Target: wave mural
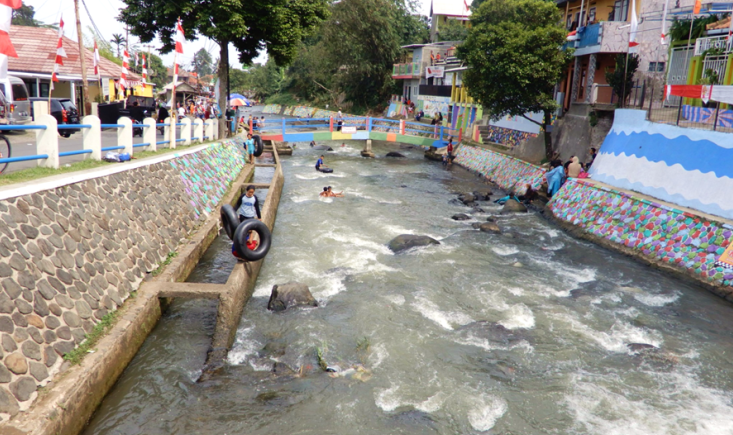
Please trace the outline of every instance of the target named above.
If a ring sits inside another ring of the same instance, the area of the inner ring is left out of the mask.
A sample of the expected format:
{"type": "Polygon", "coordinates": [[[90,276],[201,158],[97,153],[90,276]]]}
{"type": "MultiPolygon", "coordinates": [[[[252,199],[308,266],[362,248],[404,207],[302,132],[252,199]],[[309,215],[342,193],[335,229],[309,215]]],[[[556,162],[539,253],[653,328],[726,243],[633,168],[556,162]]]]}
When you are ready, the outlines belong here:
{"type": "Polygon", "coordinates": [[[653,123],[646,120],[644,111],[634,110],[617,110],[613,127],[607,136],[590,171],[592,178],[615,187],[637,191],[685,207],[728,218],[733,218],[733,195],[725,194],[733,189],[733,134],[689,129],[680,127],[653,123]]]}

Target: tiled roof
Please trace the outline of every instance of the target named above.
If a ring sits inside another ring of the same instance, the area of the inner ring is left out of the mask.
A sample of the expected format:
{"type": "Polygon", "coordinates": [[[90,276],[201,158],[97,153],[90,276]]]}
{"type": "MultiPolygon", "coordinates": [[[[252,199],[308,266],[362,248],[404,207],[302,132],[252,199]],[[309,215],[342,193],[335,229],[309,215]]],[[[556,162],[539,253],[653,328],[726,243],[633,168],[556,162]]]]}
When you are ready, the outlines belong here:
{"type": "MultiPolygon", "coordinates": [[[[10,37],[19,58],[8,57],[8,69],[10,73],[19,72],[45,74],[49,75],[53,72],[58,38],[57,30],[48,28],[20,26],[12,25],[10,31],[10,37]]],[[[64,60],[64,65],[60,67],[59,75],[79,77],[82,75],[78,43],[64,36],[63,43],[67,56],[64,60]]],[[[114,78],[119,78],[121,73],[121,67],[113,62],[101,57],[100,62],[100,72],[103,77],[114,78]]],[[[87,73],[90,80],[94,73],[93,62],[93,52],[85,48],[85,58],[87,73]]],[[[134,81],[141,80],[141,76],[128,71],[128,80],[134,81]]]]}

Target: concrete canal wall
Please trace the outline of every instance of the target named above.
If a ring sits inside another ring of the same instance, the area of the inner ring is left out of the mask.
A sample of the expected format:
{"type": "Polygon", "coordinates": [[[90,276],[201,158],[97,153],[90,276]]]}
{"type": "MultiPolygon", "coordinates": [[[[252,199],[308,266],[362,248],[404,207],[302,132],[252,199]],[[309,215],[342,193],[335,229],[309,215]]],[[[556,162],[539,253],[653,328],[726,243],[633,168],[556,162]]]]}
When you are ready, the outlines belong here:
{"type": "MultiPolygon", "coordinates": [[[[193,246],[192,233],[212,219],[218,220],[218,206],[245,167],[241,141],[236,139],[194,147],[186,151],[67,175],[63,178],[0,190],[0,365],[0,433],[68,433],[56,427],[47,431],[20,430],[23,416],[39,395],[39,387],[46,387],[41,396],[59,388],[59,383],[73,371],[62,357],[75,349],[106,315],[129,305],[126,301],[174,251],[186,251],[193,260],[179,261],[175,268],[177,279],[184,279],[199,259],[194,252],[217,235],[216,224],[193,246]]],[[[118,358],[131,358],[157,319],[153,314],[153,321],[141,324],[120,320],[129,331],[121,331],[119,337],[130,355],[117,354],[103,362],[114,367],[118,358]]],[[[75,379],[100,387],[103,395],[117,377],[88,371],[75,379]]],[[[46,414],[35,416],[47,424],[64,410],[53,405],[46,414]]],[[[136,312],[160,312],[157,295],[136,312]]],[[[83,404],[62,402],[63,409],[83,404]]],[[[88,410],[97,406],[84,404],[88,410]]],[[[67,385],[69,391],[77,386],[67,385]]]]}
{"type": "MultiPolygon", "coordinates": [[[[633,256],[646,263],[689,276],[707,285],[712,291],[733,302],[733,271],[714,265],[733,239],[733,227],[722,218],[716,219],[703,213],[694,213],[666,204],[588,181],[570,179],[548,204],[548,209],[556,220],[575,235],[586,238],[604,246],[633,256]]],[[[478,172],[503,189],[522,191],[522,187],[529,183],[536,188],[542,183],[544,172],[541,168],[499,153],[477,147],[461,146],[457,152],[456,163],[470,170],[478,172]]]]}

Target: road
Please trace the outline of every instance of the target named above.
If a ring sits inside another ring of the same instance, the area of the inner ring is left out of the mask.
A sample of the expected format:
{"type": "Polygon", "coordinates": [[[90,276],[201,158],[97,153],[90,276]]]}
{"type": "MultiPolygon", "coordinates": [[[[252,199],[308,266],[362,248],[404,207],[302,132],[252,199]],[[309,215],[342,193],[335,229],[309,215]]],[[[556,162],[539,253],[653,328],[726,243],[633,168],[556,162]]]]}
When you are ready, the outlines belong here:
{"type": "MultiPolygon", "coordinates": [[[[9,140],[12,146],[12,157],[28,156],[38,154],[36,147],[35,132],[29,131],[12,131],[5,135],[9,140]]],[[[83,149],[81,132],[77,132],[66,138],[59,136],[59,152],[73,151],[83,149]]],[[[102,131],[102,147],[108,147],[117,145],[117,132],[113,129],[106,129],[102,131]]],[[[31,168],[37,166],[37,161],[33,160],[31,161],[15,162],[8,165],[5,173],[31,168]]],[[[60,164],[63,165],[84,160],[84,155],[60,157],[60,164]]],[[[143,142],[143,137],[135,136],[133,142],[135,144],[143,142]]],[[[158,132],[157,137],[157,142],[164,140],[164,136],[158,132]]],[[[178,132],[176,137],[180,137],[180,127],[178,132]]],[[[168,147],[164,145],[157,147],[168,147]]]]}

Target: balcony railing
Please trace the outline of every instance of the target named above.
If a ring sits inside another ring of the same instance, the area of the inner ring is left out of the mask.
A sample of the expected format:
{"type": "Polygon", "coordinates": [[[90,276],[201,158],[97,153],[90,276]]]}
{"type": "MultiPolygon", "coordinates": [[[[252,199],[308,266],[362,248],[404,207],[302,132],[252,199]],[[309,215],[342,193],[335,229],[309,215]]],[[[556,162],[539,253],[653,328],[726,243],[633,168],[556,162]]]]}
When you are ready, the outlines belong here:
{"type": "Polygon", "coordinates": [[[729,41],[726,34],[723,36],[719,36],[702,38],[698,38],[696,41],[694,53],[695,56],[700,56],[707,51],[711,49],[717,49],[721,51],[721,54],[726,54],[733,51],[733,37],[729,41]]]}
{"type": "Polygon", "coordinates": [[[420,77],[421,72],[419,63],[406,63],[404,64],[394,64],[393,69],[392,78],[405,78],[420,77]]]}

